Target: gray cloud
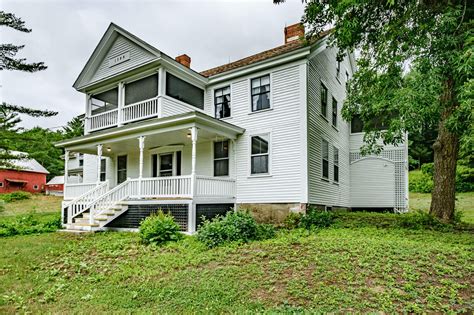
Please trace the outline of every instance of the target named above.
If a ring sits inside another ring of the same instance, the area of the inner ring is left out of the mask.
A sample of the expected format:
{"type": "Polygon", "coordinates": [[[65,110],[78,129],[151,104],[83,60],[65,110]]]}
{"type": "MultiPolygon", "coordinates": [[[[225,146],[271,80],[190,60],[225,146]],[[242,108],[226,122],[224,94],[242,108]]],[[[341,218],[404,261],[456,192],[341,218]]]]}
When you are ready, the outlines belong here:
{"type": "Polygon", "coordinates": [[[110,23],[114,22],[169,55],[174,56],[185,53],[192,57],[192,68],[199,71],[247,56],[283,44],[283,27],[299,21],[303,12],[303,5],[300,0],[290,0],[282,5],[273,5],[272,0],[198,1],[145,1],[105,1],[74,1],[2,0],[2,10],[14,13],[25,20],[32,32],[28,34],[6,29],[1,29],[0,42],[26,45],[20,55],[31,61],[43,61],[49,66],[46,71],[31,74],[19,72],[5,71],[0,72],[0,100],[16,104],[59,111],[58,117],[34,119],[23,116],[23,126],[29,128],[37,125],[51,128],[62,125],[75,116],[84,112],[84,95],[74,90],[71,86],[110,23]]]}

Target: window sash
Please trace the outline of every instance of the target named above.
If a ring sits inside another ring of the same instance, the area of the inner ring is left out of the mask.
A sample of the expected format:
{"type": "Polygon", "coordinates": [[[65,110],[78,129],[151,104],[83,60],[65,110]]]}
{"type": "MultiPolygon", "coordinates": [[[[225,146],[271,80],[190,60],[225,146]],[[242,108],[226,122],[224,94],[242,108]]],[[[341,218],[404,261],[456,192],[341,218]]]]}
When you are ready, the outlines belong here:
{"type": "Polygon", "coordinates": [[[335,147],[333,147],[334,154],[333,157],[333,174],[334,180],[335,182],[339,182],[339,149],[335,147]]]}
{"type": "Polygon", "coordinates": [[[270,108],[270,75],[266,75],[258,78],[251,79],[251,89],[252,111],[256,111],[270,108]]]}
{"type": "Polygon", "coordinates": [[[327,103],[328,91],[326,87],[322,82],[321,84],[321,114],[325,117],[327,117],[327,103]]]}
{"type": "Polygon", "coordinates": [[[251,137],[250,147],[251,159],[251,174],[269,174],[270,145],[270,139],[269,135],[257,135],[251,137]]]}
{"type": "Polygon", "coordinates": [[[332,125],[336,127],[337,125],[337,108],[338,106],[337,101],[333,96],[332,101],[332,125]]]}
{"type": "Polygon", "coordinates": [[[229,174],[229,140],[224,140],[226,141],[214,142],[214,176],[228,176],[229,174]]]}
{"type": "Polygon", "coordinates": [[[221,118],[230,117],[231,111],[231,97],[230,86],[228,86],[223,88],[217,89],[215,91],[214,101],[215,107],[215,118],[221,118]]]}
{"type": "Polygon", "coordinates": [[[326,140],[322,140],[322,146],[321,150],[322,158],[322,177],[327,179],[328,177],[329,179],[329,144],[326,140]]]}

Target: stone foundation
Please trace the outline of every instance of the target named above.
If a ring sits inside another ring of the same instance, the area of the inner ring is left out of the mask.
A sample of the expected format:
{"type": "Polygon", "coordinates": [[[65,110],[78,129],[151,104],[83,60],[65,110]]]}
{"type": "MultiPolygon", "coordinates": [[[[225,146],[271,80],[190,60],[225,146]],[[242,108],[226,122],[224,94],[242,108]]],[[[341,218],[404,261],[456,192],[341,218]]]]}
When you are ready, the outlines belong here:
{"type": "Polygon", "coordinates": [[[269,223],[278,224],[283,222],[289,213],[306,213],[306,204],[298,203],[283,203],[261,204],[251,204],[244,203],[240,204],[237,204],[237,210],[249,210],[252,216],[260,223],[269,223]]]}

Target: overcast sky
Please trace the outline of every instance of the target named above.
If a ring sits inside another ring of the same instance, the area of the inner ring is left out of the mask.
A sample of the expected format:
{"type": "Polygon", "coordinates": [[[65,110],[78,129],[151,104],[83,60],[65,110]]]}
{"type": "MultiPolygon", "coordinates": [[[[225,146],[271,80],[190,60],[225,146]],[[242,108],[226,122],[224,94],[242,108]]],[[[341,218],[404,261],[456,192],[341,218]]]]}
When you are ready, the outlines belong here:
{"type": "Polygon", "coordinates": [[[38,125],[42,127],[52,128],[64,125],[73,117],[84,112],[85,96],[73,89],[72,85],[110,23],[114,22],[170,56],[175,56],[185,53],[192,58],[191,68],[199,71],[242,58],[249,55],[283,44],[283,26],[299,22],[303,13],[303,5],[300,0],[289,0],[283,5],[273,5],[271,0],[217,0],[211,1],[185,0],[131,0],[125,1],[97,0],[0,0],[1,10],[13,13],[24,20],[31,33],[24,33],[4,28],[0,29],[0,42],[5,43],[24,44],[25,48],[17,56],[27,58],[28,61],[44,61],[48,67],[47,70],[31,74],[17,71],[0,71],[0,101],[42,109],[50,109],[60,112],[55,118],[35,118],[23,117],[23,126],[29,128],[38,125]]]}

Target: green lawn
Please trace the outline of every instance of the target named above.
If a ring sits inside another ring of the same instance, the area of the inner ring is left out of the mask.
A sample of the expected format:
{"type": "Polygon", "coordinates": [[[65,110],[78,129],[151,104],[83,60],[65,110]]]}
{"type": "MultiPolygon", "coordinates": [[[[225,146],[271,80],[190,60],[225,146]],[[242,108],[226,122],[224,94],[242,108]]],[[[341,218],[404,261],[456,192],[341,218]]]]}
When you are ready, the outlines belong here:
{"type": "Polygon", "coordinates": [[[5,217],[20,215],[26,214],[31,212],[44,213],[60,213],[61,209],[61,205],[62,197],[41,195],[37,193],[36,195],[32,195],[31,199],[29,199],[5,203],[5,210],[2,212],[0,212],[0,220],[5,217]]]}
{"type": "MultiPolygon", "coordinates": [[[[464,222],[473,223],[474,225],[474,192],[468,192],[464,193],[456,193],[456,210],[462,212],[462,219],[464,222]]],[[[430,204],[431,200],[431,194],[421,193],[410,193],[409,199],[410,209],[413,210],[420,210],[429,211],[430,204]]]]}
{"type": "Polygon", "coordinates": [[[333,228],[311,233],[294,231],[280,232],[275,239],[238,246],[229,246],[208,250],[191,237],[163,248],[141,245],[135,233],[100,233],[84,235],[73,235],[56,233],[0,238],[0,313],[32,312],[37,313],[150,313],[194,313],[289,312],[293,311],[328,312],[466,312],[474,308],[474,233],[470,232],[440,232],[424,230],[418,231],[383,227],[374,223],[386,218],[393,219],[395,215],[373,214],[342,214],[342,221],[333,228]],[[356,219],[366,223],[364,227],[347,229],[356,219]]]}

